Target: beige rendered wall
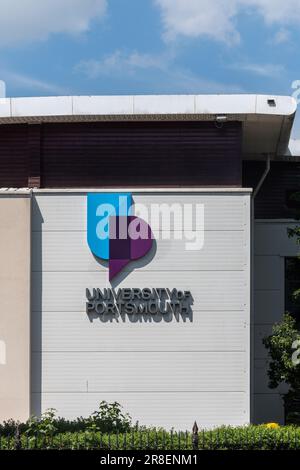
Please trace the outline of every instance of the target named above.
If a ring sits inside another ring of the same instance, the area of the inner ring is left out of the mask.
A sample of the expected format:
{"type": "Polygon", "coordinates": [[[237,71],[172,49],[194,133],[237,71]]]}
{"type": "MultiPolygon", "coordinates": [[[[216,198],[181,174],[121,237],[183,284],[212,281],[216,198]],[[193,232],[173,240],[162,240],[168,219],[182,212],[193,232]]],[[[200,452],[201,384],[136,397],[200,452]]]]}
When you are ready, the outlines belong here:
{"type": "Polygon", "coordinates": [[[0,193],[0,422],[11,418],[22,421],[28,419],[30,412],[30,256],[31,234],[31,196],[29,191],[21,193],[17,191],[5,192],[0,193]]]}

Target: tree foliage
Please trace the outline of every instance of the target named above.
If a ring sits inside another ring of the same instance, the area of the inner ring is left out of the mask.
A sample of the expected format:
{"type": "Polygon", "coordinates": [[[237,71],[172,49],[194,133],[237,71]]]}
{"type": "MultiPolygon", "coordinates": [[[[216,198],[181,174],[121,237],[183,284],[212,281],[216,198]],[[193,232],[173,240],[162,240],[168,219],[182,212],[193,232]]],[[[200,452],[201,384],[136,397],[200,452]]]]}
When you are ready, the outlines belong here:
{"type": "MultiPolygon", "coordinates": [[[[290,387],[289,391],[284,398],[287,416],[290,408],[298,416],[295,421],[299,419],[300,375],[300,363],[299,359],[300,338],[299,325],[293,317],[287,312],[283,318],[282,322],[273,326],[273,334],[262,341],[269,352],[270,360],[268,373],[269,377],[269,384],[270,388],[275,388],[284,383],[290,387]]],[[[298,225],[288,229],[288,237],[295,239],[297,245],[300,246],[300,226],[298,225]]],[[[300,192],[296,192],[289,198],[294,201],[300,201],[300,192]]],[[[293,293],[294,300],[300,299],[300,285],[293,293]]],[[[300,219],[300,214],[298,210],[295,214],[295,219],[300,219]]]]}
{"type": "Polygon", "coordinates": [[[296,320],[288,314],[285,314],[282,322],[277,324],[273,328],[273,332],[271,336],[264,338],[263,342],[268,351],[271,360],[269,366],[269,384],[270,388],[275,388],[284,383],[288,384],[293,392],[300,392],[300,364],[295,364],[295,351],[298,341],[300,345],[300,334],[296,326],[296,320]]]}

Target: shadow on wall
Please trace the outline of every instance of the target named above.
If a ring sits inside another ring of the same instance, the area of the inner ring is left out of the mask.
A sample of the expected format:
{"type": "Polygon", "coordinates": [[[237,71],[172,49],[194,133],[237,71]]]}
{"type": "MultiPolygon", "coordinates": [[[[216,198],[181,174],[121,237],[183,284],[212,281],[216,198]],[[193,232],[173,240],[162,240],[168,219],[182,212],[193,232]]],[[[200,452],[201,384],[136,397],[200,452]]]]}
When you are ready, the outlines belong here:
{"type": "MultiPolygon", "coordinates": [[[[163,313],[158,312],[154,314],[150,313],[135,313],[131,314],[121,313],[106,313],[102,314],[90,313],[87,314],[90,322],[92,323],[97,320],[103,323],[113,322],[120,323],[120,322],[125,323],[125,322],[132,323],[157,323],[164,322],[168,323],[173,322],[181,322],[185,323],[189,322],[193,322],[193,313],[192,306],[194,302],[193,298],[191,297],[184,302],[184,311],[179,311],[175,308],[174,311],[167,311],[167,304],[166,300],[158,300],[161,310],[167,312],[163,313]]],[[[132,303],[136,305],[140,305],[139,301],[133,301],[132,303]]]]}
{"type": "Polygon", "coordinates": [[[36,200],[32,197],[32,212],[34,215],[34,229],[40,233],[40,237],[35,237],[35,243],[34,250],[38,255],[35,260],[37,281],[38,287],[31,281],[31,305],[33,305],[33,295],[35,308],[31,310],[31,383],[31,405],[30,403],[31,415],[40,416],[42,408],[41,398],[42,366],[42,293],[43,287],[42,264],[42,241],[43,237],[42,226],[44,222],[43,218],[36,200]]]}
{"type": "Polygon", "coordinates": [[[167,314],[163,314],[159,313],[154,314],[142,313],[129,315],[123,314],[119,314],[117,317],[113,314],[102,314],[104,315],[89,314],[88,317],[91,323],[97,320],[103,323],[114,322],[120,323],[120,321],[124,323],[126,322],[133,323],[153,323],[168,322],[166,323],[175,322],[193,322],[193,312],[191,308],[188,313],[175,313],[171,312],[167,314]]]}

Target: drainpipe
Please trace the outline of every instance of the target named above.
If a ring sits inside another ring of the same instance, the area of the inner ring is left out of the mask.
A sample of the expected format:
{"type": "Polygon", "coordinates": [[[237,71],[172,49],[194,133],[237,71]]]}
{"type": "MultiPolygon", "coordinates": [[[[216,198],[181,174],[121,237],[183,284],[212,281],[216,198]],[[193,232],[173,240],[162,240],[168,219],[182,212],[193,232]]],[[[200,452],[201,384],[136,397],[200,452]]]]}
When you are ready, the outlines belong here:
{"type": "Polygon", "coordinates": [[[253,193],[252,203],[255,199],[263,184],[265,180],[269,173],[270,169],[270,155],[267,155],[266,163],[266,167],[264,172],[258,184],[253,193]]]}
{"type": "Polygon", "coordinates": [[[262,187],[270,171],[270,167],[271,163],[270,155],[268,153],[266,160],[266,164],[265,169],[256,187],[253,192],[251,203],[251,304],[250,335],[251,335],[250,342],[251,353],[250,354],[250,392],[251,396],[250,403],[250,416],[251,424],[254,420],[254,345],[255,347],[254,340],[254,244],[255,212],[254,205],[255,199],[257,195],[262,187]]]}

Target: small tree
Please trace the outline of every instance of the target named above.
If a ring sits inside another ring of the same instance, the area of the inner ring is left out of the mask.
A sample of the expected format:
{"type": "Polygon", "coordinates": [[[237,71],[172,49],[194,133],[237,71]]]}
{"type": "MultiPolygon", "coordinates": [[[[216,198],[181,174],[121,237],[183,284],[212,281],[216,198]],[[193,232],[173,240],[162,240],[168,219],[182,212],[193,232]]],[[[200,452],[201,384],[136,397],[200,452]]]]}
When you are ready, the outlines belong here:
{"type": "MultiPolygon", "coordinates": [[[[292,228],[288,228],[287,232],[289,238],[294,238],[296,242],[297,245],[300,246],[300,226],[298,225],[292,228]]],[[[290,196],[290,201],[293,202],[300,203],[300,192],[293,192],[290,196]]],[[[299,300],[300,296],[300,286],[294,291],[293,296],[295,300],[299,300]]],[[[295,220],[300,220],[300,212],[298,208],[296,208],[294,214],[295,220]]],[[[300,259],[300,254],[299,257],[300,259]]],[[[297,207],[297,203],[296,206],[297,207]]]]}
{"type": "MultiPolygon", "coordinates": [[[[299,406],[300,402],[300,365],[299,361],[295,360],[295,354],[298,358],[296,348],[300,346],[300,339],[299,324],[297,325],[296,320],[288,313],[286,313],[282,322],[274,326],[272,335],[263,340],[264,345],[268,349],[271,360],[269,366],[269,384],[270,388],[275,388],[284,383],[290,386],[289,391],[284,397],[286,413],[294,409],[300,414],[299,406]]],[[[288,237],[296,239],[297,245],[300,245],[300,226],[296,226],[288,229],[288,237]]],[[[300,201],[300,192],[295,192],[290,196],[291,201],[300,201]]],[[[293,296],[296,301],[300,298],[300,286],[294,291],[293,296]]],[[[300,214],[295,212],[295,219],[300,219],[300,214]]]]}
{"type": "Polygon", "coordinates": [[[287,312],[284,316],[282,323],[275,324],[272,335],[263,340],[264,345],[268,349],[271,360],[269,367],[269,384],[270,388],[277,388],[280,384],[285,383],[289,385],[291,393],[300,392],[300,366],[295,359],[295,355],[297,344],[300,344],[300,334],[296,326],[296,321],[287,312]]]}
{"type": "MultiPolygon", "coordinates": [[[[296,243],[299,247],[300,245],[300,226],[297,226],[293,228],[288,228],[288,237],[290,238],[294,238],[296,239],[296,243]]],[[[296,300],[296,301],[300,299],[300,285],[293,293],[294,300],[296,300]]],[[[300,258],[300,254],[298,257],[300,258]]]]}
{"type": "Polygon", "coordinates": [[[296,424],[300,424],[300,344],[300,333],[297,328],[295,319],[288,314],[285,314],[282,322],[273,326],[273,334],[263,340],[264,346],[268,349],[271,360],[269,366],[269,386],[273,389],[284,383],[289,386],[289,391],[283,397],[284,401],[286,418],[287,421],[296,424]]]}

